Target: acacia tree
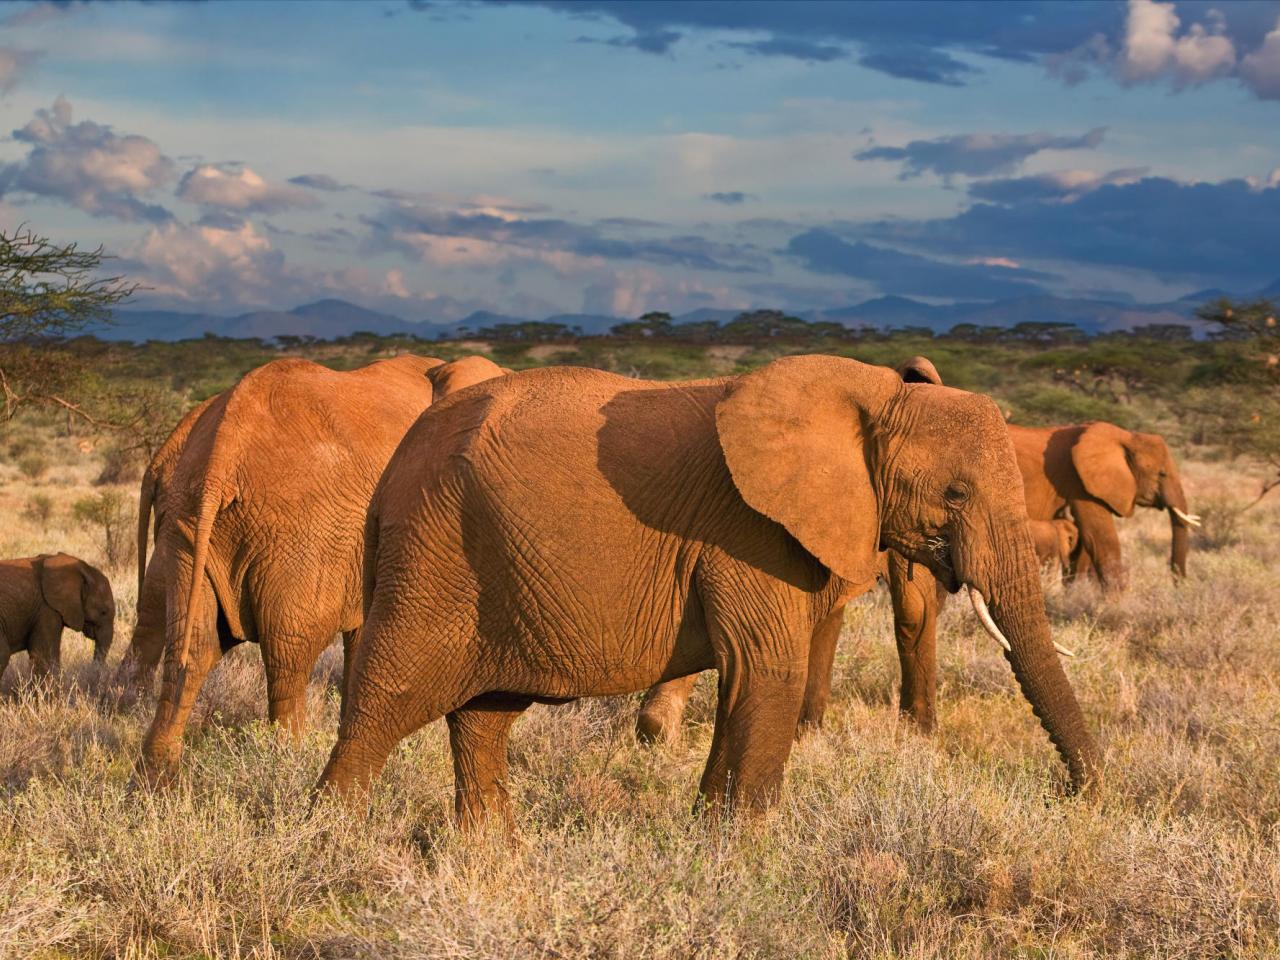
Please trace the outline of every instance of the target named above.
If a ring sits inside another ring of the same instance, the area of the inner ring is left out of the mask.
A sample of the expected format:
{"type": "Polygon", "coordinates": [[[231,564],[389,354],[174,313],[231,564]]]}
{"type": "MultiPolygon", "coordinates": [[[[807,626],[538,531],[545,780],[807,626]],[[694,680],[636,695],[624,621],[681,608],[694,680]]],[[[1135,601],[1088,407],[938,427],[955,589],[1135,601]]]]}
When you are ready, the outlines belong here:
{"type": "Polygon", "coordinates": [[[98,426],[100,421],[85,409],[80,397],[84,389],[84,368],[69,351],[57,349],[62,339],[95,322],[110,322],[112,308],[130,297],[139,287],[120,276],[96,277],[106,257],[101,247],[82,251],[76,243],[58,245],[22,226],[11,233],[0,229],[0,390],[4,391],[0,422],[12,419],[25,405],[57,406],[98,426]]]}

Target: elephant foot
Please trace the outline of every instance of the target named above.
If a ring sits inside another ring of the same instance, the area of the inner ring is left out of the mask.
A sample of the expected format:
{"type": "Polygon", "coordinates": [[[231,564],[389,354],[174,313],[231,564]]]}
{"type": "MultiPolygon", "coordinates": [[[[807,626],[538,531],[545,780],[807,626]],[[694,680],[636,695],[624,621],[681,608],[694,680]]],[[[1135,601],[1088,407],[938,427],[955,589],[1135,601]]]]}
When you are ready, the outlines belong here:
{"type": "Polygon", "coordinates": [[[146,746],[134,765],[133,779],[137,783],[155,789],[165,788],[172,784],[177,778],[181,753],[181,743],[175,745],[159,744],[146,746]]]}
{"type": "Polygon", "coordinates": [[[674,703],[670,698],[658,696],[645,703],[637,716],[636,727],[636,738],[642,744],[649,745],[674,743],[680,738],[684,703],[674,703]]]}

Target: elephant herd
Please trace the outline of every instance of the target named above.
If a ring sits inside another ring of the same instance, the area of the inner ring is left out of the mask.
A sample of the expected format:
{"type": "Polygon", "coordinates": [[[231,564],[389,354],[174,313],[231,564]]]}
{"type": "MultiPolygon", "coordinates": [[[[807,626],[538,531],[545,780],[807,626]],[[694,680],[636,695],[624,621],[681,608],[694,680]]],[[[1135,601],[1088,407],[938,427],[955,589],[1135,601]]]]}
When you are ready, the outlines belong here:
{"type": "MultiPolygon", "coordinates": [[[[1035,429],[1010,426],[989,398],[946,387],[928,359],[915,357],[896,371],[831,356],[790,356],[738,377],[651,383],[584,368],[552,367],[513,373],[479,356],[453,361],[403,355],[342,373],[297,358],[270,362],[190,411],[151,460],[140,485],[137,626],[114,680],[121,690],[149,689],[163,658],[162,686],[136,771],[152,784],[172,779],[180,760],[184,727],[209,670],[237,643],[258,642],[266,672],[269,718],[296,733],[303,729],[306,685],[317,656],[338,632],[345,643],[339,735],[317,789],[356,799],[368,789],[398,741],[442,715],[448,724],[459,823],[511,819],[505,785],[509,728],[529,705],[646,690],[636,732],[646,742],[674,738],[696,674],[714,667],[720,676],[713,739],[698,797],[709,808],[766,805],[777,796],[796,730],[821,724],[845,605],[881,578],[889,583],[902,675],[900,709],[927,732],[936,722],[935,623],[944,594],[965,590],[985,629],[1002,645],[1024,695],[1065,762],[1074,789],[1097,788],[1101,759],[1053,643],[1042,598],[1041,561],[1121,590],[1126,579],[1114,519],[1143,506],[1169,511],[1174,574],[1184,575],[1191,516],[1173,459],[1162,438],[1102,423],[1035,429]]],[[[53,670],[64,625],[92,637],[101,661],[111,642],[114,603],[106,577],[80,560],[60,554],[0,563],[0,672],[13,651],[28,649],[36,671],[53,670]]]]}

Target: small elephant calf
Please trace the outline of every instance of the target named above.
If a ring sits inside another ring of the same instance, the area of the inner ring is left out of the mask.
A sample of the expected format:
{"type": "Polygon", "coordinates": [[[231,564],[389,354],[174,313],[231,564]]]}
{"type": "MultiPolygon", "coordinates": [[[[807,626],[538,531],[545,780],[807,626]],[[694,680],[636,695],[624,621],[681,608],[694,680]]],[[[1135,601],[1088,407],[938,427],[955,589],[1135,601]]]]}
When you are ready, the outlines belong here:
{"type": "Polygon", "coordinates": [[[29,652],[34,676],[43,677],[55,671],[60,663],[60,642],[64,626],[80,632],[95,642],[94,660],[104,662],[112,641],[115,616],[115,604],[110,582],[101,571],[87,563],[64,553],[0,561],[0,672],[2,676],[12,653],[24,650],[29,652]]]}
{"type": "Polygon", "coordinates": [[[1049,521],[1029,521],[1029,527],[1038,557],[1042,566],[1047,566],[1057,563],[1060,569],[1065,572],[1070,569],[1071,558],[1079,541],[1079,532],[1075,523],[1070,519],[1060,518],[1049,521]]]}

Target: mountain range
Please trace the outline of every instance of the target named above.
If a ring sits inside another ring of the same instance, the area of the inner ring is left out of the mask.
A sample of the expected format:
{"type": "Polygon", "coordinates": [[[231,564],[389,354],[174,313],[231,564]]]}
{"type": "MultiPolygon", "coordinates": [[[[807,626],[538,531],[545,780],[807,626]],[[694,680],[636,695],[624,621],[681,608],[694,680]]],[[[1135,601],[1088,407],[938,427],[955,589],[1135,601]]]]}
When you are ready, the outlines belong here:
{"type": "MultiPolygon", "coordinates": [[[[845,307],[794,311],[795,315],[811,321],[833,321],[849,327],[899,328],[920,326],[941,334],[959,323],[1006,327],[1026,322],[1069,323],[1090,334],[1154,324],[1184,324],[1196,329],[1202,326],[1193,313],[1198,305],[1229,294],[1210,288],[1169,302],[1143,304],[1102,299],[1031,296],[992,301],[936,305],[899,296],[883,296],[845,307]]],[[[229,316],[206,313],[157,310],[118,310],[111,325],[98,325],[86,331],[106,340],[141,341],[200,338],[208,333],[223,337],[269,339],[282,336],[312,337],[325,340],[365,331],[381,335],[409,334],[428,339],[455,336],[502,324],[519,324],[530,319],[479,310],[456,323],[414,322],[337,299],[325,299],[284,311],[264,310],[229,316]]],[[[543,322],[559,323],[588,335],[600,335],[627,318],[590,314],[563,314],[542,318],[543,322]]],[[[674,323],[727,322],[742,311],[704,308],[674,317],[674,323]]],[[[1261,290],[1241,298],[1280,297],[1280,278],[1261,290]]]]}

